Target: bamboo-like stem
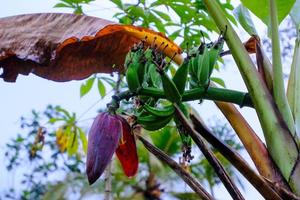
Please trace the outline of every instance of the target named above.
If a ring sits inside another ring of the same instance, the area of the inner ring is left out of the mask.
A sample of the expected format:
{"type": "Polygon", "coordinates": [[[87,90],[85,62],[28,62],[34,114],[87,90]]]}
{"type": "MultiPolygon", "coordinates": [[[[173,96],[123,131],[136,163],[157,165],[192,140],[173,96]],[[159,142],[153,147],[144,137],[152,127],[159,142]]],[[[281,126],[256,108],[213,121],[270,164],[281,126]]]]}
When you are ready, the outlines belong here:
{"type": "Polygon", "coordinates": [[[291,110],[289,106],[285,92],[283,78],[282,66],[281,57],[280,43],[279,39],[277,6],[275,0],[269,0],[270,13],[271,21],[271,29],[272,45],[272,49],[273,71],[273,94],[277,105],[279,110],[282,115],[284,120],[288,126],[290,130],[294,136],[295,132],[294,122],[291,110]]]}
{"type": "Polygon", "coordinates": [[[216,173],[222,182],[233,199],[238,200],[243,200],[244,198],[240,192],[237,187],[226,172],[224,168],[220,163],[218,159],[216,158],[212,152],[203,141],[202,138],[201,138],[190,124],[178,106],[178,105],[174,104],[175,109],[175,113],[178,118],[181,122],[183,127],[186,131],[191,137],[203,154],[214,169],[216,173]]]}
{"type": "Polygon", "coordinates": [[[236,108],[233,104],[220,102],[215,101],[215,103],[227,119],[237,134],[251,158],[255,165],[259,173],[263,176],[277,183],[286,188],[289,188],[281,173],[278,169],[276,165],[270,156],[268,150],[242,115],[236,108]]]}
{"type": "Polygon", "coordinates": [[[298,140],[298,145],[300,142],[299,143],[300,131],[300,107],[299,105],[300,87],[300,39],[299,34],[298,37],[295,42],[294,53],[293,58],[290,75],[288,85],[287,91],[287,95],[288,101],[292,111],[293,116],[295,123],[295,127],[296,133],[298,140]]]}
{"type": "Polygon", "coordinates": [[[195,115],[190,115],[191,119],[194,125],[195,130],[204,138],[223,155],[226,159],[230,161],[232,165],[236,167],[241,174],[257,189],[265,199],[272,200],[282,200],[282,199],[268,184],[263,178],[258,175],[236,151],[226,144],[225,144],[212,134],[209,130],[195,115]]]}
{"type": "Polygon", "coordinates": [[[197,193],[200,198],[204,200],[213,200],[214,198],[202,187],[200,183],[196,180],[186,171],[178,164],[175,161],[162,151],[150,143],[140,135],[136,135],[138,139],[142,142],[146,149],[159,159],[161,161],[167,164],[172,170],[176,172],[176,174],[180,176],[185,182],[187,184],[192,188],[195,193],[197,193]]]}
{"type": "Polygon", "coordinates": [[[279,114],[270,94],[266,86],[256,70],[256,68],[238,36],[228,21],[224,12],[216,0],[203,0],[203,2],[211,16],[214,20],[219,28],[225,35],[225,40],[239,68],[241,74],[246,85],[259,118],[265,137],[268,149],[276,164],[277,164],[286,180],[288,180],[298,155],[298,148],[291,133],[279,114]]]}

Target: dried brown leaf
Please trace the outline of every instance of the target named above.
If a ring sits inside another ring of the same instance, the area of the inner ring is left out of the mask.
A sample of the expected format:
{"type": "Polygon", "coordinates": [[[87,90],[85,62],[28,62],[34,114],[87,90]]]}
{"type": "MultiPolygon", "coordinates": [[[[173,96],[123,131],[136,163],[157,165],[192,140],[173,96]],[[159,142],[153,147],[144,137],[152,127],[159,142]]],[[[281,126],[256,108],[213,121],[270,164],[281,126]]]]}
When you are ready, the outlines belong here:
{"type": "MultiPolygon", "coordinates": [[[[155,37],[155,43],[163,43],[168,44],[168,48],[164,51],[166,55],[171,56],[175,53],[181,54],[181,49],[162,34],[144,28],[127,25],[120,25],[110,21],[94,17],[70,14],[48,13],[41,14],[33,14],[8,17],[0,19],[0,68],[4,68],[1,76],[5,81],[14,82],[19,74],[27,75],[33,73],[47,79],[59,82],[84,79],[94,73],[110,73],[114,71],[122,71],[125,57],[131,46],[147,36],[147,43],[151,44],[155,37]]],[[[178,63],[182,58],[178,55],[175,59],[178,63]]]]}

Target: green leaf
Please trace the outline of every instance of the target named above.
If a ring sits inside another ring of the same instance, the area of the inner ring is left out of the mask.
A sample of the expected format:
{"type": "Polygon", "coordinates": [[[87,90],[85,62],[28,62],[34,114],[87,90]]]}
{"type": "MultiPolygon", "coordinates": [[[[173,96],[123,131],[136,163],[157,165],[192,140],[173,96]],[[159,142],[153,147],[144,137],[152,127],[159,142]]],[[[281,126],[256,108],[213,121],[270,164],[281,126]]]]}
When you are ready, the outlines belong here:
{"type": "Polygon", "coordinates": [[[113,79],[105,77],[101,77],[101,79],[108,83],[113,89],[116,85],[116,83],[113,79]]]}
{"type": "Polygon", "coordinates": [[[122,11],[123,9],[123,4],[121,0],[112,0],[110,1],[117,5],[117,7],[121,9],[122,11]]]}
{"type": "Polygon", "coordinates": [[[170,33],[169,37],[171,40],[175,40],[180,34],[181,33],[181,29],[180,29],[176,31],[174,31],[171,35],[170,33]]]}
{"type": "Polygon", "coordinates": [[[296,0],[296,2],[293,7],[290,13],[290,15],[297,29],[300,29],[300,0],[296,0]]]}
{"type": "Polygon", "coordinates": [[[56,3],[58,4],[54,5],[54,8],[64,8],[62,7],[66,8],[64,7],[70,8],[74,7],[73,6],[62,3],[56,3]]]}
{"type": "Polygon", "coordinates": [[[64,114],[67,119],[71,120],[72,118],[72,117],[68,111],[64,109],[59,106],[55,107],[55,109],[56,111],[64,114]]]}
{"type": "Polygon", "coordinates": [[[216,83],[225,88],[226,86],[224,80],[220,78],[215,77],[211,77],[211,81],[215,82],[216,83]]]}
{"type": "Polygon", "coordinates": [[[78,131],[79,131],[79,135],[81,142],[84,153],[87,154],[87,146],[88,142],[85,134],[83,130],[79,127],[77,127],[78,131]]]}
{"type": "Polygon", "coordinates": [[[250,15],[250,13],[248,9],[241,4],[233,11],[233,13],[235,17],[239,22],[246,32],[250,35],[258,35],[254,24],[250,15]]]}
{"type": "Polygon", "coordinates": [[[177,129],[174,127],[170,127],[168,126],[161,129],[158,131],[152,132],[150,136],[152,140],[155,145],[156,146],[165,152],[170,155],[172,155],[176,153],[180,150],[181,147],[181,143],[180,138],[178,133],[177,135],[177,129]]]}
{"type": "Polygon", "coordinates": [[[89,78],[85,83],[81,85],[80,90],[80,97],[82,97],[88,93],[91,89],[93,85],[95,78],[93,77],[94,78],[89,78]]]}
{"type": "Polygon", "coordinates": [[[58,121],[63,121],[66,119],[60,118],[50,118],[48,122],[48,123],[53,124],[58,121]]]}
{"type": "Polygon", "coordinates": [[[188,192],[184,193],[172,193],[171,192],[172,196],[176,197],[176,199],[183,200],[187,200],[185,199],[192,200],[198,200],[199,198],[199,196],[195,193],[188,192]]]}
{"type": "Polygon", "coordinates": [[[106,93],[106,89],[103,83],[99,78],[98,81],[98,90],[101,97],[101,98],[105,97],[106,93]]]}
{"type": "Polygon", "coordinates": [[[167,21],[172,21],[169,15],[163,12],[157,10],[153,10],[154,14],[155,13],[161,18],[167,21]]]}
{"type": "MultiPolygon", "coordinates": [[[[267,25],[271,24],[270,23],[269,4],[269,0],[241,0],[241,1],[245,7],[246,7],[260,19],[267,25]]],[[[278,13],[278,18],[280,24],[284,18],[288,15],[292,8],[295,2],[295,0],[276,0],[277,7],[278,13]]]]}

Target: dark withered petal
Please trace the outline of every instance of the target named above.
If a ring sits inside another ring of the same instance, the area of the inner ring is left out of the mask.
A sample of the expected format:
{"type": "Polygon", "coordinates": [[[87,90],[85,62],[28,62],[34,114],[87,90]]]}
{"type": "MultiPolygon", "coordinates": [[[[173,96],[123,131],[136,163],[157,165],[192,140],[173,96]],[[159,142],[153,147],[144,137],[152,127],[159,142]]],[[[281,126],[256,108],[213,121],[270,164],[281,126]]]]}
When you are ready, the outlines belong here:
{"type": "Polygon", "coordinates": [[[131,131],[131,128],[127,121],[123,118],[119,116],[119,118],[122,123],[122,129],[123,135],[120,141],[120,143],[116,151],[116,154],[122,166],[124,172],[127,177],[131,177],[135,175],[137,173],[138,167],[138,162],[139,164],[137,152],[135,139],[134,136],[131,131]]]}
{"type": "Polygon", "coordinates": [[[88,178],[90,184],[93,184],[101,175],[110,161],[118,145],[121,134],[122,128],[122,124],[116,115],[112,115],[106,112],[98,115],[94,121],[90,130],[88,140],[88,147],[87,156],[86,171],[88,178]]]}

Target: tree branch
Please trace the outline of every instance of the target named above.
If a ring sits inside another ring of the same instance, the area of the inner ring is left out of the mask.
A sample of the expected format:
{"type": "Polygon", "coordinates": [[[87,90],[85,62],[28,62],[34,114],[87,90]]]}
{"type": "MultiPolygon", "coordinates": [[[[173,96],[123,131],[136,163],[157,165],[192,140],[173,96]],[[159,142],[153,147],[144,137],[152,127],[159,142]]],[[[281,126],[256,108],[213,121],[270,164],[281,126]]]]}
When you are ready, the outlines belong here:
{"type": "Polygon", "coordinates": [[[142,142],[146,149],[159,159],[161,161],[165,163],[178,175],[190,186],[192,190],[198,194],[201,199],[206,200],[213,200],[214,198],[202,187],[198,181],[197,181],[187,172],[178,164],[175,161],[162,151],[150,143],[141,136],[137,134],[137,138],[142,142]]]}

